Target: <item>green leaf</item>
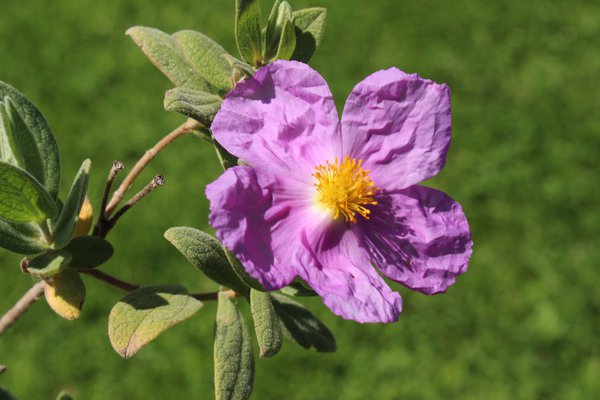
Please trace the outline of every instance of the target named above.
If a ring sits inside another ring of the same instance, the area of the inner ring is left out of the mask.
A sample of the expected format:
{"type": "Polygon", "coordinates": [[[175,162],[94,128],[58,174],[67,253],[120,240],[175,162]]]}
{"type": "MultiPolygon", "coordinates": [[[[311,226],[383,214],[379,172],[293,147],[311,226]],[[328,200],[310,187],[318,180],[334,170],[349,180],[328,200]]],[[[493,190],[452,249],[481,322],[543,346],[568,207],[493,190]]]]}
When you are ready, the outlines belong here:
{"type": "Polygon", "coordinates": [[[274,308],[270,294],[254,290],[251,290],[250,297],[251,310],[254,322],[256,335],[260,351],[260,358],[272,357],[278,353],[282,344],[282,332],[279,320],[274,308]]]}
{"type": "Polygon", "coordinates": [[[44,290],[44,295],[49,306],[61,317],[68,320],[74,320],[79,318],[81,314],[81,310],[86,296],[86,288],[79,274],[75,269],[68,267],[56,275],[45,281],[44,290]]]}
{"type": "Polygon", "coordinates": [[[129,35],[156,67],[164,74],[177,86],[189,87],[197,90],[210,92],[213,90],[208,83],[190,64],[184,53],[172,36],[157,29],[139,26],[135,26],[126,30],[126,35],[129,35]]]}
{"type": "Polygon", "coordinates": [[[175,227],[167,230],[164,234],[165,238],[186,257],[188,261],[202,272],[209,278],[221,285],[231,289],[240,294],[247,295],[249,288],[239,278],[237,274],[233,271],[225,254],[221,243],[217,239],[210,235],[197,229],[186,227],[175,227]]]}
{"type": "Polygon", "coordinates": [[[0,388],[0,400],[17,400],[11,393],[2,388],[0,388]]]}
{"type": "Polygon", "coordinates": [[[254,362],[251,339],[245,322],[238,308],[224,291],[219,293],[216,321],[214,348],[215,385],[215,396],[217,400],[244,400],[249,398],[252,392],[254,373],[254,362]]]}
{"type": "Polygon", "coordinates": [[[13,222],[41,222],[56,215],[57,211],[56,205],[51,196],[41,184],[27,172],[11,164],[0,161],[0,217],[1,217],[13,222]]]}
{"type": "Polygon", "coordinates": [[[32,259],[27,266],[28,271],[33,275],[42,278],[49,278],[61,272],[69,266],[72,258],[71,254],[62,250],[55,251],[51,251],[40,255],[32,259]]]}
{"type": "Polygon", "coordinates": [[[115,351],[125,358],[129,358],[167,329],[191,317],[202,307],[203,303],[188,294],[187,290],[179,285],[162,285],[143,288],[131,292],[114,306],[109,316],[108,327],[109,338],[115,351]]]}
{"type": "Polygon", "coordinates": [[[260,291],[266,291],[259,282],[248,274],[243,266],[240,261],[236,258],[234,254],[230,252],[227,248],[223,246],[223,250],[231,267],[241,281],[251,288],[260,291]]]}
{"type": "Polygon", "coordinates": [[[278,46],[278,40],[280,36],[280,31],[277,31],[277,22],[281,0],[276,0],[274,3],[268,18],[266,25],[264,29],[264,55],[263,59],[267,60],[271,59],[275,52],[278,46]]]}
{"type": "Polygon", "coordinates": [[[52,230],[56,248],[60,248],[64,246],[70,241],[76,226],[80,210],[84,202],[87,189],[91,162],[88,158],[82,164],[75,178],[60,214],[54,222],[53,220],[52,230]]]}
{"type": "Polygon", "coordinates": [[[190,64],[194,66],[195,70],[199,72],[202,77],[211,84],[222,91],[227,92],[233,88],[232,75],[232,66],[225,60],[224,55],[228,55],[227,51],[212,39],[199,32],[189,30],[185,30],[174,33],[173,38],[182,50],[190,64]]]}
{"type": "Polygon", "coordinates": [[[20,115],[13,101],[8,96],[4,98],[4,102],[0,102],[0,160],[17,166],[25,170],[41,183],[45,181],[45,172],[41,154],[34,136],[20,115]]]}
{"type": "Polygon", "coordinates": [[[39,226],[34,223],[17,223],[4,220],[0,218],[0,247],[4,248],[15,253],[27,255],[40,253],[50,249],[50,246],[43,241],[42,237],[42,233],[39,226]]]}
{"type": "MultiPolygon", "coordinates": [[[[25,125],[35,144],[34,146],[30,139],[19,139],[20,147],[18,147],[26,159],[30,160],[27,168],[32,168],[31,174],[46,188],[53,200],[57,200],[60,182],[60,163],[58,146],[47,122],[38,109],[21,93],[11,86],[3,82],[0,82],[0,99],[10,98],[12,103],[12,107],[15,113],[9,114],[14,118],[20,118],[25,125]],[[38,162],[41,163],[41,168],[43,171],[43,178],[38,177],[38,162]]],[[[0,136],[5,136],[0,142],[6,143],[6,132],[3,124],[0,124],[0,136]]]]}
{"type": "Polygon", "coordinates": [[[241,61],[234,57],[227,54],[224,58],[228,61],[234,70],[233,75],[233,81],[237,83],[241,78],[246,77],[252,77],[256,71],[248,64],[242,61],[241,61]]]}
{"type": "Polygon", "coordinates": [[[306,349],[313,347],[319,352],[334,352],[336,348],[335,338],[328,328],[307,309],[301,304],[283,295],[272,293],[273,301],[276,311],[283,325],[283,331],[285,335],[306,349]]]}
{"type": "Polygon", "coordinates": [[[319,295],[311,289],[307,287],[304,283],[298,280],[295,280],[288,286],[281,289],[281,292],[285,294],[290,296],[303,297],[312,297],[319,295]]]}
{"type": "Polygon", "coordinates": [[[311,58],[320,44],[325,30],[327,11],[325,8],[309,8],[293,12],[293,22],[296,28],[296,49],[291,59],[304,62],[308,62],[311,58]]]}
{"type": "Polygon", "coordinates": [[[287,60],[291,59],[295,49],[296,45],[296,36],[295,29],[293,23],[288,19],[284,24],[281,33],[281,37],[275,58],[278,60],[287,60]]]}
{"type": "Polygon", "coordinates": [[[260,4],[259,0],[236,0],[235,35],[238,49],[241,56],[245,61],[254,66],[258,66],[261,62],[262,52],[261,13],[260,4]]]}
{"type": "Polygon", "coordinates": [[[193,89],[179,87],[166,92],[164,102],[164,106],[165,110],[179,113],[189,117],[193,118],[205,126],[210,126],[216,114],[221,107],[222,99],[218,96],[204,92],[197,91],[193,89]]]}
{"type": "Polygon", "coordinates": [[[63,249],[70,253],[72,257],[70,264],[71,267],[79,269],[87,269],[96,267],[101,265],[110,259],[114,252],[113,246],[103,238],[95,236],[82,236],[74,239],[63,249]]]}

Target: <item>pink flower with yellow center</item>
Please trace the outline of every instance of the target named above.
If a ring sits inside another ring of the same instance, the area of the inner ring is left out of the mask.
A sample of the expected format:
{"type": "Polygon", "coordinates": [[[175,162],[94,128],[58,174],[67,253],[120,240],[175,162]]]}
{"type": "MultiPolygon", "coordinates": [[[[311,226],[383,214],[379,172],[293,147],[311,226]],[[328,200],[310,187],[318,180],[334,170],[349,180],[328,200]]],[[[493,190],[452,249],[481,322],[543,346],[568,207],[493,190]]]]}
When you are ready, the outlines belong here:
{"type": "Polygon", "coordinates": [[[279,61],[259,69],[254,76],[239,83],[224,102],[212,125],[213,134],[222,146],[246,164],[229,169],[206,189],[211,205],[210,222],[225,245],[241,261],[248,273],[269,290],[283,288],[299,277],[315,290],[334,313],[359,322],[391,322],[397,319],[402,307],[400,295],[392,290],[377,271],[411,289],[428,294],[443,293],[468,266],[472,245],[468,223],[460,205],[442,192],[417,184],[439,173],[444,165],[451,137],[450,95],[448,87],[393,68],[372,74],[356,86],[348,98],[340,122],[329,88],[321,76],[304,63],[279,61]]]}

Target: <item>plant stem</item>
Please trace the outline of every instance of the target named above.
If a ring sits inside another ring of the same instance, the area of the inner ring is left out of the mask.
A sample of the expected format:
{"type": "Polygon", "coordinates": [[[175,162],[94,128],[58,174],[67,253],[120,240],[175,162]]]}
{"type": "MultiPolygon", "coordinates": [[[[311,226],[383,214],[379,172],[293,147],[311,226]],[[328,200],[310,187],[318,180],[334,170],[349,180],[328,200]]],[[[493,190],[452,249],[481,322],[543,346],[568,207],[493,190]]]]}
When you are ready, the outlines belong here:
{"type": "Polygon", "coordinates": [[[42,281],[32,286],[11,309],[6,312],[0,319],[0,336],[23,314],[40,298],[44,290],[44,282],[42,281]]]}
{"type": "Polygon", "coordinates": [[[105,210],[105,215],[110,216],[121,201],[129,188],[146,166],[155,158],[157,154],[178,138],[190,132],[200,124],[192,119],[188,119],[188,120],[164,137],[158,142],[141,157],[113,195],[108,205],[105,210]]]}
{"type": "Polygon", "coordinates": [[[101,204],[100,213],[100,218],[105,220],[106,216],[106,210],[111,189],[115,178],[118,173],[124,169],[124,164],[119,161],[115,160],[112,166],[108,176],[101,204]]]}
{"type": "Polygon", "coordinates": [[[81,270],[80,273],[88,275],[111,285],[117,287],[126,291],[132,291],[137,289],[141,286],[138,284],[133,284],[119,279],[101,271],[97,269],[89,269],[87,270],[81,270]]]}

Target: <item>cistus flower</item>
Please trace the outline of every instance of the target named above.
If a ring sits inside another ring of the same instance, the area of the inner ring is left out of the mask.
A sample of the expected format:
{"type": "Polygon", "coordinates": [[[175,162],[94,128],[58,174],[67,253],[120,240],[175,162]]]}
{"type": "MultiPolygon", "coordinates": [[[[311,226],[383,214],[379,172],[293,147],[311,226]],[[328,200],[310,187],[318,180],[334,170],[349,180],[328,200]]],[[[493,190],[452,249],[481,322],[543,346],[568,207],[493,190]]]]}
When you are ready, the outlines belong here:
{"type": "Polygon", "coordinates": [[[401,296],[392,290],[376,270],[411,289],[428,294],[444,292],[467,269],[472,247],[468,223],[460,205],[442,192],[416,184],[437,174],[443,168],[451,137],[450,95],[448,87],[393,68],[373,73],[355,87],[347,100],[340,123],[330,90],[322,77],[307,65],[298,62],[278,61],[259,69],[253,77],[240,82],[226,98],[212,125],[214,136],[225,149],[242,160],[245,165],[230,168],[205,189],[211,204],[210,222],[225,245],[241,261],[248,273],[269,290],[280,289],[299,277],[312,287],[335,314],[361,322],[391,322],[397,320],[402,307],[401,296]]]}

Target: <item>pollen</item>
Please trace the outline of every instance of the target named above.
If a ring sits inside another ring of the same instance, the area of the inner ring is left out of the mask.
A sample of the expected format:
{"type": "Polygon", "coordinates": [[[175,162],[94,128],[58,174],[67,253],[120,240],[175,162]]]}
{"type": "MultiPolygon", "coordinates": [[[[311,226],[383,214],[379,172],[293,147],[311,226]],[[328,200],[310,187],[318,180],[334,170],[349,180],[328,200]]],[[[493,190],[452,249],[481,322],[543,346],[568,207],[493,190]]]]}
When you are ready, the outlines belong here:
{"type": "Polygon", "coordinates": [[[340,163],[336,157],[333,163],[328,161],[325,165],[319,165],[313,175],[316,179],[315,186],[317,190],[317,200],[320,205],[332,211],[334,220],[344,216],[346,222],[357,222],[356,215],[358,214],[368,220],[371,210],[367,207],[379,204],[374,200],[374,196],[379,190],[374,184],[369,175],[370,171],[362,169],[362,160],[347,157],[340,163]]]}

